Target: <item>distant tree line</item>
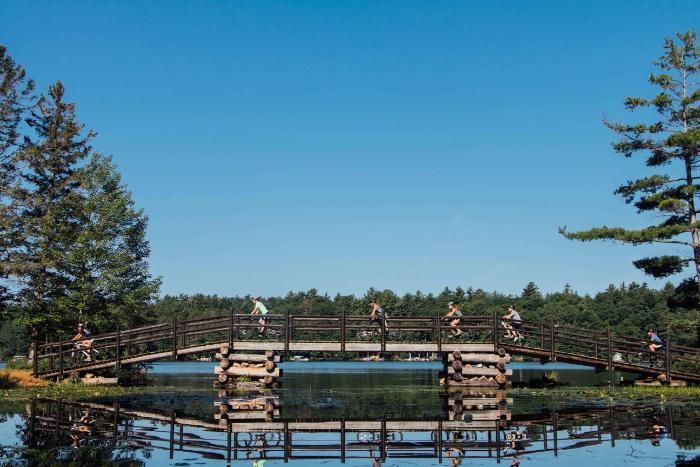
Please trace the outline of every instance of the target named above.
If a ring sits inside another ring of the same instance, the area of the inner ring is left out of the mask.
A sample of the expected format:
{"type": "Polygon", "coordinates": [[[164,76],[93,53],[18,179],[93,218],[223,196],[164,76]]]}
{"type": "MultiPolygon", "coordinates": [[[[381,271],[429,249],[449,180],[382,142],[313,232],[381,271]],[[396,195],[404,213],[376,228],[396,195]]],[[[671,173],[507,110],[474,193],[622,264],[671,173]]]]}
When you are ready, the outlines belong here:
{"type": "MultiPolygon", "coordinates": [[[[524,320],[535,322],[554,322],[596,330],[606,330],[609,326],[616,334],[645,338],[647,327],[658,328],[663,336],[670,326],[675,343],[696,346],[700,335],[700,312],[674,305],[677,291],[670,283],[659,291],[644,284],[631,283],[618,286],[610,285],[607,289],[592,296],[579,294],[566,284],[561,292],[542,294],[535,283],[529,282],[519,295],[510,295],[471,288],[446,288],[437,294],[417,292],[400,296],[390,290],[369,289],[363,296],[341,295],[329,296],[312,289],[305,292],[290,292],[283,297],[267,297],[262,299],[271,313],[280,314],[290,313],[298,316],[339,315],[344,311],[348,315],[370,316],[369,300],[375,298],[390,316],[425,316],[446,315],[449,301],[457,302],[465,315],[485,316],[504,315],[508,306],[512,304],[519,310],[524,320]]],[[[248,313],[252,310],[252,303],[249,296],[223,297],[212,295],[194,295],[164,296],[153,305],[153,314],[160,323],[176,318],[181,319],[194,319],[218,316],[229,312],[248,313]]]]}

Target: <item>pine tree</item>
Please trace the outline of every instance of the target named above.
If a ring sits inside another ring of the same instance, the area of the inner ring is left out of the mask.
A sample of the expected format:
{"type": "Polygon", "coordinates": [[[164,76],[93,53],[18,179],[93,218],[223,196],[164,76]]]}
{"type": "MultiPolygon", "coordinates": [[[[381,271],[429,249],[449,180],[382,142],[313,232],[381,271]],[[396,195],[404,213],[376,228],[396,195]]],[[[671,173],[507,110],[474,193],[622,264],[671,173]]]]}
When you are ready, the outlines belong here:
{"type": "Polygon", "coordinates": [[[72,322],[89,322],[92,328],[104,331],[113,330],[117,324],[131,326],[145,323],[149,320],[150,304],[159,291],[160,279],[151,279],[147,261],[150,251],[149,245],[145,237],[147,219],[142,210],[136,210],[131,194],[121,181],[121,177],[110,158],[94,153],[88,164],[79,171],[80,191],[83,198],[77,213],[77,221],[80,227],[76,238],[66,253],[65,267],[69,282],[67,295],[60,299],[58,305],[72,322]]]}
{"type": "Polygon", "coordinates": [[[13,182],[16,172],[16,164],[15,155],[20,134],[19,130],[22,120],[35,100],[33,93],[35,87],[34,82],[27,77],[26,72],[22,66],[18,65],[8,53],[6,47],[0,45],[0,313],[2,313],[5,304],[11,297],[7,283],[8,275],[6,264],[8,260],[8,253],[16,243],[17,225],[12,222],[15,206],[10,195],[9,189],[13,182]]]}
{"type": "Polygon", "coordinates": [[[695,32],[690,31],[665,40],[664,53],[655,64],[661,69],[661,73],[650,75],[649,81],[660,88],[659,94],[652,98],[627,97],[624,105],[628,110],[653,109],[660,115],[654,122],[631,124],[606,122],[607,126],[622,138],[613,145],[615,151],[629,157],[636,153],[644,153],[646,166],[657,172],[643,178],[629,181],[614,191],[629,204],[634,204],[639,213],[655,213],[665,220],[657,224],[638,229],[605,226],[577,232],[569,232],[563,227],[559,232],[568,238],[582,241],[599,240],[610,240],[633,245],[650,244],[680,245],[688,248],[688,256],[664,255],[639,259],[632,264],[653,277],[665,277],[681,272],[689,265],[694,265],[695,291],[700,287],[700,224],[697,218],[697,204],[700,155],[700,91],[694,77],[700,65],[695,32]]]}
{"type": "Polygon", "coordinates": [[[518,304],[523,310],[528,311],[534,311],[543,306],[544,300],[542,295],[537,286],[534,282],[529,282],[522,291],[520,299],[518,300],[518,304]]]}
{"type": "Polygon", "coordinates": [[[74,105],[63,101],[64,87],[58,82],[49,88],[48,96],[42,95],[27,120],[27,124],[33,131],[36,137],[25,136],[23,144],[16,152],[14,158],[17,164],[16,181],[10,186],[10,194],[16,207],[10,222],[19,226],[17,244],[7,253],[6,272],[19,282],[17,300],[21,307],[20,321],[31,328],[34,337],[59,327],[64,319],[60,309],[55,306],[57,299],[65,296],[70,279],[65,272],[65,253],[74,242],[81,227],[77,214],[82,200],[78,190],[79,182],[78,164],[86,158],[90,151],[89,142],[93,135],[91,131],[82,136],[83,126],[76,119],[74,105]]]}

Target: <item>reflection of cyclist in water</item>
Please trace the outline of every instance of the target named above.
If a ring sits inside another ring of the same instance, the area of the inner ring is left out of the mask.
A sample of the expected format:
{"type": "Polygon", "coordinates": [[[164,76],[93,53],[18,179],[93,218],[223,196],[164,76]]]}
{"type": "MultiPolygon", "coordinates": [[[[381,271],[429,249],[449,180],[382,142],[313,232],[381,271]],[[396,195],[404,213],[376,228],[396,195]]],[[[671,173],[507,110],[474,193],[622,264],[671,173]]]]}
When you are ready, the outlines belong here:
{"type": "Polygon", "coordinates": [[[247,451],[246,455],[247,459],[251,461],[251,467],[264,467],[265,465],[266,459],[256,459],[252,457],[252,453],[247,451]]]}
{"type": "Polygon", "coordinates": [[[91,431],[90,426],[95,422],[90,417],[89,411],[85,411],[79,419],[71,426],[70,431],[70,438],[72,443],[72,447],[76,448],[85,442],[85,438],[91,435],[91,431]]]}
{"type": "Polygon", "coordinates": [[[382,465],[382,461],[381,458],[375,458],[374,454],[374,450],[370,447],[369,454],[370,454],[370,458],[372,463],[372,467],[379,467],[382,465]]]}
{"type": "MultiPolygon", "coordinates": [[[[454,446],[446,449],[446,453],[448,457],[453,457],[458,460],[464,454],[461,446],[454,446]]],[[[456,431],[451,433],[451,441],[456,444],[457,443],[462,443],[464,440],[462,433],[456,431]]],[[[454,463],[454,459],[453,461],[453,465],[459,465],[454,463]]]]}
{"type": "Polygon", "coordinates": [[[511,467],[520,467],[520,462],[518,458],[516,457],[512,458],[511,467]]]}
{"type": "Polygon", "coordinates": [[[655,418],[654,423],[652,427],[652,433],[651,431],[652,437],[651,444],[654,446],[660,446],[660,440],[662,435],[666,433],[666,428],[659,420],[655,418]]]}

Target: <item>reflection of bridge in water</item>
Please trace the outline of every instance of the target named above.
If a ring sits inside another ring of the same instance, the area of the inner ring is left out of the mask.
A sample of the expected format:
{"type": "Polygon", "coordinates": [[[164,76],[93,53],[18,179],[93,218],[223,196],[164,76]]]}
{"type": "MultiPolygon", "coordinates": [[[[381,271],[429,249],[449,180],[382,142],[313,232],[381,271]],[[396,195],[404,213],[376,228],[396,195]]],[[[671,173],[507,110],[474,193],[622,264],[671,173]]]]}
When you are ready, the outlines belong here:
{"type": "Polygon", "coordinates": [[[591,330],[548,323],[523,322],[520,332],[523,337],[516,342],[505,339],[497,317],[474,316],[461,318],[462,337],[455,339],[450,336],[450,325],[439,316],[392,316],[388,326],[383,322],[369,331],[367,317],[344,314],[327,316],[268,315],[267,327],[274,336],[258,339],[256,331],[258,325],[250,315],[232,314],[196,320],[178,321],[130,329],[93,336],[93,361],[80,360],[81,352],[76,351],[75,342],[61,341],[38,345],[34,342],[33,363],[35,376],[62,379],[67,374],[111,368],[118,370],[123,365],[161,360],[176,360],[180,356],[205,353],[211,355],[225,344],[233,351],[316,352],[426,352],[443,353],[456,351],[469,352],[475,350],[496,352],[499,348],[512,355],[521,355],[542,360],[574,363],[609,371],[618,370],[669,380],[700,382],[697,369],[700,364],[700,349],[675,345],[667,335],[665,350],[651,355],[646,343],[638,339],[613,335],[609,331],[591,330]]]}
{"type": "Polygon", "coordinates": [[[617,409],[613,406],[582,411],[574,409],[513,416],[508,405],[510,401],[500,393],[493,393],[480,397],[474,393],[464,394],[446,394],[445,403],[454,420],[287,420],[277,414],[270,420],[231,421],[213,407],[218,416],[202,418],[128,408],[117,403],[71,402],[35,398],[27,409],[27,424],[30,444],[46,434],[68,437],[73,446],[90,445],[128,446],[139,449],[167,450],[172,460],[176,451],[224,461],[263,459],[295,460],[350,459],[438,459],[441,463],[447,459],[455,465],[463,458],[490,458],[497,462],[517,456],[547,453],[557,456],[560,451],[582,448],[608,443],[613,447],[619,439],[648,439],[652,444],[665,433],[672,437],[674,428],[670,410],[651,413],[647,410],[617,409]],[[461,406],[460,415],[454,417],[455,405],[461,406]],[[664,429],[654,434],[653,423],[664,429]]]}

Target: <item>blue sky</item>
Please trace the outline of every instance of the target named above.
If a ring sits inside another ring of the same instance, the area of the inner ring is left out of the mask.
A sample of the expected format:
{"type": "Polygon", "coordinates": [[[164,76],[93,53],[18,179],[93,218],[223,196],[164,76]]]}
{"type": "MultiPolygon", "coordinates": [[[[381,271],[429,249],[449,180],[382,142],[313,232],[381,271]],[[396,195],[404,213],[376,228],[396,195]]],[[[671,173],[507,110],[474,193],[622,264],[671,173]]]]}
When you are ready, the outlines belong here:
{"type": "Polygon", "coordinates": [[[618,185],[645,172],[639,160],[627,160],[611,151],[612,134],[602,125],[602,118],[632,119],[621,107],[625,96],[652,93],[646,79],[667,35],[697,27],[700,11],[694,1],[351,1],[131,1],[69,2],[0,2],[0,39],[43,89],[60,78],[77,107],[79,118],[98,133],[93,148],[113,156],[138,205],[149,215],[152,272],[163,277],[163,293],[276,294],[313,288],[330,293],[362,293],[368,288],[431,292],[460,285],[517,294],[531,280],[545,292],[559,291],[567,281],[580,293],[594,293],[613,283],[649,280],[631,265],[633,258],[674,249],[569,242],[556,233],[561,224],[574,230],[600,225],[642,226],[649,221],[611,194],[618,185]]]}

